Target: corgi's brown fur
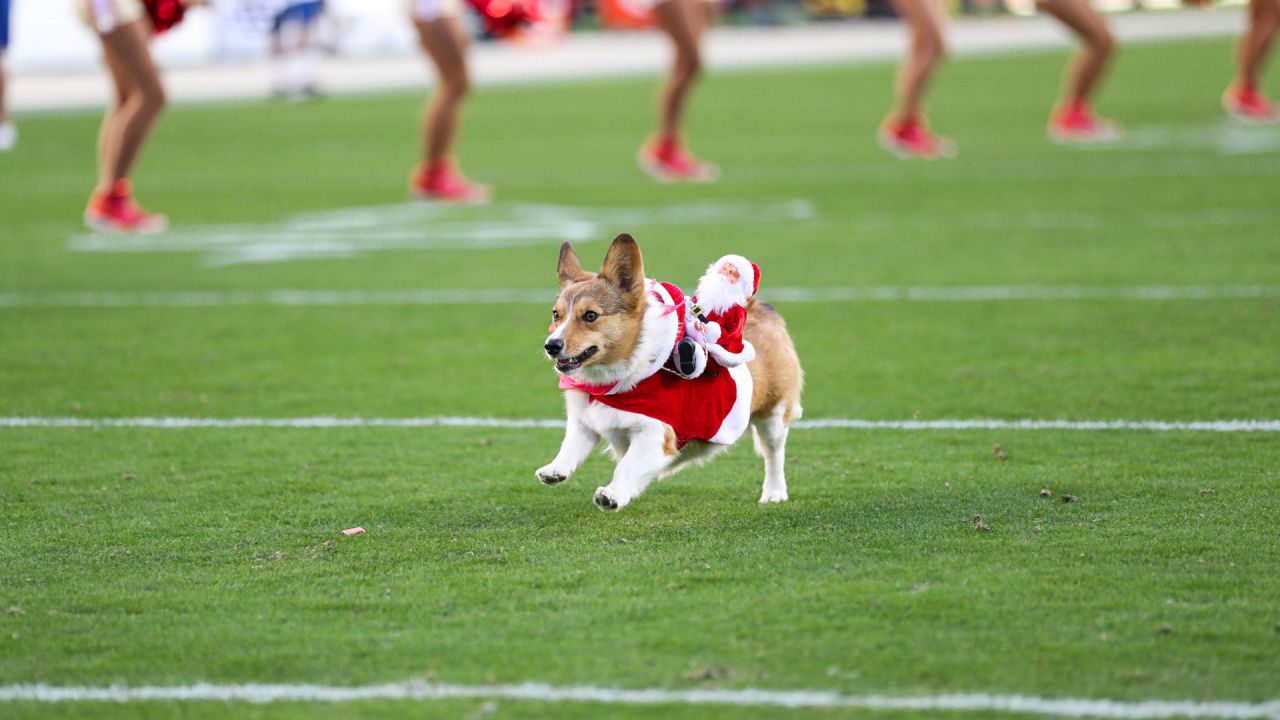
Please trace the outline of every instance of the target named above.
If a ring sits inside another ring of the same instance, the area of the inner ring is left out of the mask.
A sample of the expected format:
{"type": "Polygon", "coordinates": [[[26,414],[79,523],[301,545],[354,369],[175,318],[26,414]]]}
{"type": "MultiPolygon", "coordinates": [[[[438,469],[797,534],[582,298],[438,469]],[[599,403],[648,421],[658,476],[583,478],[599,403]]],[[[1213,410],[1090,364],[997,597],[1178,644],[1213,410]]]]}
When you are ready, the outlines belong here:
{"type": "MultiPolygon", "coordinates": [[[[560,373],[593,385],[619,386],[627,391],[651,374],[654,361],[660,362],[674,343],[677,321],[654,303],[647,288],[639,245],[626,234],[616,237],[598,274],[584,270],[571,244],[563,244],[556,271],[561,290],[553,309],[551,331],[544,348],[560,373]]],[[[544,484],[557,484],[567,479],[603,437],[619,462],[611,484],[597,489],[594,500],[601,509],[617,510],[629,503],[657,477],[671,475],[687,465],[706,461],[727,446],[694,440],[677,450],[675,432],[667,423],[589,402],[585,391],[566,390],[567,421],[565,438],[556,459],[535,473],[544,484]]],[[[750,422],[757,451],[765,458],[765,478],[760,503],[779,502],[788,499],[784,469],[788,425],[800,416],[803,373],[783,317],[770,305],[751,300],[744,336],[756,349],[756,358],[747,364],[752,383],[750,422]]]]}
{"type": "Polygon", "coordinates": [[[574,359],[593,346],[600,350],[581,362],[581,367],[617,364],[632,355],[638,342],[646,303],[642,262],[637,245],[633,242],[620,244],[617,251],[611,250],[599,274],[584,271],[572,246],[567,242],[562,245],[557,272],[562,291],[552,312],[553,328],[563,324],[564,356],[574,359]]]}
{"type": "Polygon", "coordinates": [[[756,359],[747,364],[753,378],[752,415],[772,412],[778,408],[782,409],[784,422],[790,424],[801,412],[800,399],[803,387],[803,374],[795,348],[782,316],[771,305],[752,299],[748,302],[748,314],[744,337],[757,349],[756,359]]]}

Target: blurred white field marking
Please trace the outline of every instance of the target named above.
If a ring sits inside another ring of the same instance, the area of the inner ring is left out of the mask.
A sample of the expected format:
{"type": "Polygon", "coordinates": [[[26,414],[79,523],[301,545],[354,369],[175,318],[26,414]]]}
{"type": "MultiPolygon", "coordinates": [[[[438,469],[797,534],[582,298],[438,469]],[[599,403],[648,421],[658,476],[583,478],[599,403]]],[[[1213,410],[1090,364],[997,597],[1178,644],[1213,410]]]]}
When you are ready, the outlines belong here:
{"type": "MultiPolygon", "coordinates": [[[[277,289],[228,291],[0,293],[0,309],[32,307],[90,307],[113,308],[148,307],[290,306],[388,306],[511,305],[553,303],[558,291],[553,287],[541,289],[503,288],[482,289],[326,290],[277,289]]],[[[767,287],[760,291],[764,301],[799,303],[824,302],[954,302],[1110,300],[1137,301],[1268,299],[1280,297],[1280,285],[1217,285],[1087,286],[1073,285],[1051,286],[926,286],[767,287]]]]}
{"type": "Polygon", "coordinates": [[[187,227],[160,234],[127,236],[80,234],[70,239],[69,249],[84,252],[125,253],[203,253],[207,267],[326,258],[347,258],[363,253],[392,250],[493,249],[545,244],[552,247],[563,241],[583,242],[612,239],[621,228],[631,231],[644,227],[719,224],[785,223],[816,218],[816,209],[810,201],[797,199],[759,202],[735,201],[704,201],[645,208],[598,208],[499,202],[484,207],[418,203],[306,212],[278,222],[187,227]]]}
{"type": "Polygon", "coordinates": [[[558,290],[553,287],[544,290],[511,288],[440,290],[429,289],[407,290],[272,290],[153,292],[87,292],[36,294],[0,293],[0,308],[31,307],[178,307],[265,306],[464,305],[484,304],[491,305],[551,303],[555,300],[558,290]]]}
{"type": "Polygon", "coordinates": [[[926,696],[848,695],[830,691],[743,689],[628,689],[593,686],[556,686],[540,683],[478,685],[407,682],[359,686],[256,684],[217,685],[204,683],[184,686],[96,687],[54,686],[41,684],[0,686],[0,701],[57,703],[78,702],[109,702],[116,703],[178,701],[237,702],[260,704],[279,702],[347,703],[376,700],[421,700],[480,699],[560,703],[577,702],[621,705],[700,705],[750,707],[819,708],[1016,713],[1060,717],[1147,719],[1179,718],[1280,719],[1280,701],[1261,702],[1138,700],[1127,701],[965,693],[926,696]]]}
{"type": "MultiPolygon", "coordinates": [[[[485,207],[412,203],[304,212],[280,221],[182,227],[160,234],[125,236],[83,233],[72,236],[67,245],[72,251],[102,253],[202,253],[205,266],[218,267],[242,264],[342,258],[383,251],[480,250],[612,239],[619,231],[637,232],[654,226],[747,225],[828,221],[854,232],[940,231],[949,228],[1034,231],[1059,230],[1078,232],[1127,224],[1143,228],[1240,227],[1273,226],[1280,222],[1280,211],[1273,208],[1195,208],[1186,210],[1142,211],[1101,215],[1091,212],[994,210],[915,214],[860,213],[847,220],[824,220],[813,202],[799,198],[765,201],[709,200],[655,207],[599,208],[523,203],[496,203],[485,207]]],[[[1280,149],[1280,133],[1275,134],[1280,149]]]]}
{"type": "MultiPolygon", "coordinates": [[[[482,43],[471,49],[472,74],[479,86],[618,77],[657,77],[669,65],[670,44],[658,33],[583,32],[574,34],[561,44],[537,50],[506,43],[482,43]]],[[[707,65],[713,73],[737,69],[793,67],[820,64],[896,61],[903,51],[905,36],[900,23],[886,22],[817,23],[787,28],[719,28],[708,34],[705,51],[707,65]]],[[[959,19],[947,29],[950,52],[962,56],[1072,47],[1072,36],[1048,17],[1019,18],[959,19]]],[[[320,64],[321,83],[328,93],[351,94],[426,88],[431,75],[424,60],[415,52],[388,57],[326,58],[320,64]]],[[[1187,38],[1232,36],[1244,29],[1244,13],[1238,8],[1123,13],[1108,17],[1121,44],[1187,38]]],[[[170,97],[178,102],[202,102],[269,97],[272,73],[266,63],[174,68],[165,74],[170,97]]],[[[13,74],[8,91],[10,108],[18,111],[66,108],[100,108],[106,103],[108,86],[97,69],[71,74],[13,74]]]]}
{"type": "MultiPolygon", "coordinates": [[[[522,429],[555,429],[565,427],[561,419],[469,417],[442,416],[398,418],[335,417],[329,416],[285,418],[241,417],[231,418],[153,417],[94,418],[13,416],[0,418],[0,428],[125,428],[180,429],[290,428],[295,429],[352,428],[404,428],[469,427],[522,429]]],[[[1023,430],[1197,432],[1235,433],[1240,432],[1280,432],[1280,420],[1252,419],[1195,421],[1071,420],[940,419],[934,420],[881,420],[846,418],[796,420],[792,429],[839,429],[925,431],[970,430],[1023,430]]]]}
{"type": "Polygon", "coordinates": [[[1079,145],[1080,149],[1100,151],[1114,150],[1134,151],[1178,149],[1183,150],[1210,150],[1222,155],[1234,155],[1270,153],[1280,150],[1280,134],[1274,127],[1258,126],[1246,126],[1234,121],[1224,119],[1220,124],[1195,127],[1171,127],[1149,126],[1126,130],[1122,137],[1115,141],[1079,145]]]}
{"type": "MultiPolygon", "coordinates": [[[[1005,210],[974,210],[939,213],[859,213],[848,221],[848,229],[865,232],[884,231],[947,231],[959,228],[975,230],[1068,230],[1077,231],[1132,226],[1143,228],[1211,228],[1227,226],[1262,226],[1273,227],[1280,224],[1280,209],[1270,207],[1250,208],[1199,207],[1185,210],[1163,210],[1157,211],[1138,209],[1113,211],[1103,214],[1085,211],[1005,210]]],[[[1280,131],[1274,135],[1280,141],[1280,131]]]]}

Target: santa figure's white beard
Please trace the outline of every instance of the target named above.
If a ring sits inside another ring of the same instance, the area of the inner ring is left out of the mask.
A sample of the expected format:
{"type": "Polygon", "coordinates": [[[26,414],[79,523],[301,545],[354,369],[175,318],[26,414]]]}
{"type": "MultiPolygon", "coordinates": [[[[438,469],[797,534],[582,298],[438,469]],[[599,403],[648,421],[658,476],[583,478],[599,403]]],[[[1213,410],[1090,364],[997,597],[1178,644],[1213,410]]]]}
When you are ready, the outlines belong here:
{"type": "Polygon", "coordinates": [[[701,278],[697,286],[696,297],[697,302],[707,313],[722,313],[732,307],[747,305],[748,295],[744,286],[749,280],[740,277],[736,283],[730,281],[723,275],[718,272],[711,272],[701,278]]]}

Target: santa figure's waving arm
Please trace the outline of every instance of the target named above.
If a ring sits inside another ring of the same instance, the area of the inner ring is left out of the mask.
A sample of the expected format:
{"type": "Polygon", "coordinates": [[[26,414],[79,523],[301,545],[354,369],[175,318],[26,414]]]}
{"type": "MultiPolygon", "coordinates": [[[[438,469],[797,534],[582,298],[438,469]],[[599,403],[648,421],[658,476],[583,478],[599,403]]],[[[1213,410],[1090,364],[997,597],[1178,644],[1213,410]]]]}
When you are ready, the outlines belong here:
{"type": "Polygon", "coordinates": [[[745,341],[743,337],[747,315],[746,308],[741,306],[734,306],[720,314],[717,321],[721,329],[721,333],[717,343],[724,349],[731,352],[740,352],[745,341]]]}

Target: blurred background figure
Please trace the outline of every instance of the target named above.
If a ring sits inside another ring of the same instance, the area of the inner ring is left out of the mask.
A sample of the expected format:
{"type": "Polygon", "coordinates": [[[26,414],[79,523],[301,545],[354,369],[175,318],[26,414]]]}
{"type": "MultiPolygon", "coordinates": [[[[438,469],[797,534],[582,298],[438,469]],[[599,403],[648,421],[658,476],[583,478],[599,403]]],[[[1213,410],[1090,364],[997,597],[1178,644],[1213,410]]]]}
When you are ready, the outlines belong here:
{"type": "Polygon", "coordinates": [[[325,12],[325,0],[289,0],[279,7],[272,20],[270,31],[273,66],[273,92],[278,97],[295,100],[318,97],[318,41],[316,27],[325,12]]]}
{"type": "Polygon", "coordinates": [[[1239,43],[1236,79],[1223,96],[1224,106],[1229,114],[1241,122],[1257,124],[1268,124],[1280,122],[1280,113],[1259,89],[1260,76],[1273,42],[1280,31],[1280,0],[1250,0],[1248,8],[1249,22],[1245,33],[1239,43]]]}
{"type": "Polygon", "coordinates": [[[17,144],[17,131],[16,127],[9,118],[5,101],[5,78],[4,55],[9,43],[9,34],[10,0],[0,0],[0,152],[6,152],[12,150],[17,144]]]}
{"type": "Polygon", "coordinates": [[[702,69],[701,40],[715,19],[717,8],[713,0],[659,0],[652,10],[658,26],[668,37],[674,49],[674,59],[669,73],[659,95],[658,108],[659,112],[657,133],[641,147],[638,156],[639,167],[661,182],[703,182],[715,180],[720,172],[715,165],[698,159],[687,150],[682,134],[683,121],[693,87],[702,69]]]}
{"type": "Polygon", "coordinates": [[[945,13],[941,0],[895,0],[894,5],[911,35],[907,56],[900,67],[896,81],[896,106],[882,124],[879,133],[880,144],[890,152],[904,159],[934,159],[952,157],[955,153],[955,146],[950,140],[934,135],[929,128],[923,110],[924,98],[929,82],[946,53],[944,35],[945,13]]]}
{"type": "Polygon", "coordinates": [[[1051,116],[1049,124],[1049,134],[1052,139],[1062,143],[1107,141],[1118,138],[1119,132],[1114,123],[1100,118],[1093,112],[1091,101],[1114,53],[1115,41],[1107,22],[1088,0],[1038,0],[1037,7],[1056,18],[1076,34],[1082,44],[1079,54],[1068,68],[1063,90],[1065,94],[1051,116]]]}
{"type": "MultiPolygon", "coordinates": [[[[167,31],[183,20],[186,3],[176,0],[80,0],[73,0],[80,19],[97,35],[102,47],[102,56],[112,80],[114,93],[99,133],[98,152],[98,181],[85,212],[85,222],[92,229],[125,233],[159,232],[168,225],[165,216],[147,212],[134,202],[129,177],[132,168],[166,102],[166,95],[148,45],[151,36],[167,31]]],[[[199,4],[204,0],[190,0],[190,4],[199,4]]]]}
{"type": "MultiPolygon", "coordinates": [[[[895,0],[894,5],[907,27],[911,37],[908,53],[897,76],[896,107],[881,126],[879,137],[881,146],[905,159],[933,159],[951,157],[955,154],[954,142],[931,133],[923,109],[924,98],[930,79],[946,55],[944,7],[938,0],[895,0]]],[[[1059,20],[1079,38],[1083,48],[1068,68],[1063,87],[1063,96],[1050,115],[1048,130],[1050,138],[1059,143],[1097,142],[1118,139],[1119,131],[1115,124],[1096,115],[1092,108],[1092,100],[1114,53],[1115,41],[1107,22],[1088,0],[1037,0],[1035,7],[1059,20]]]]}
{"type": "Polygon", "coordinates": [[[498,40],[533,46],[550,46],[563,39],[564,34],[569,31],[571,4],[565,0],[467,0],[479,19],[482,36],[486,39],[498,40]]]}
{"type": "Polygon", "coordinates": [[[410,193],[417,198],[448,202],[475,203],[487,202],[491,195],[490,187],[466,180],[460,172],[452,152],[457,139],[464,102],[471,86],[467,58],[468,37],[459,19],[461,8],[460,0],[407,0],[408,10],[423,50],[431,60],[438,72],[438,85],[426,107],[423,126],[423,161],[415,168],[411,180],[410,193]]]}

